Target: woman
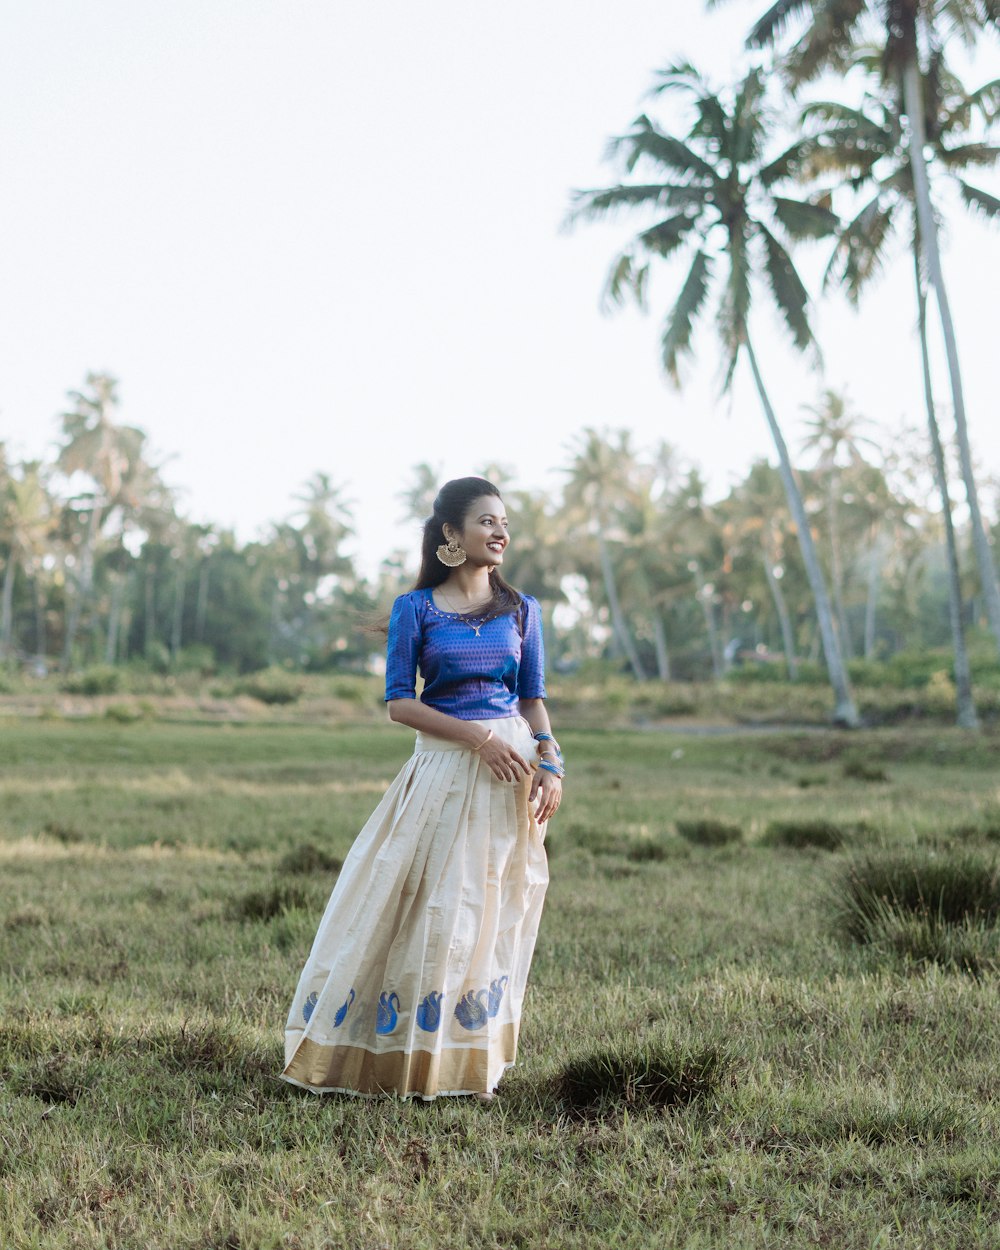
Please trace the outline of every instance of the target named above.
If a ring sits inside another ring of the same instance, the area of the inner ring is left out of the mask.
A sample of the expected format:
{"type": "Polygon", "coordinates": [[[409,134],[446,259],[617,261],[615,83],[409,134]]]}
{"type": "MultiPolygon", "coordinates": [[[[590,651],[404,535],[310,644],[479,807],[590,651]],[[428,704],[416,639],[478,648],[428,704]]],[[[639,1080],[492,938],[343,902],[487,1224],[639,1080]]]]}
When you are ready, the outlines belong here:
{"type": "Polygon", "coordinates": [[[469,476],[445,484],[424,527],[421,568],[414,590],[396,599],[389,620],[385,696],[391,720],[417,730],[415,751],[360,834],[341,871],[298,985],[287,1023],[285,1080],[318,1092],[385,1093],[431,1099],[440,1094],[475,1094],[489,1100],[502,1074],[514,1061],[524,992],[548,877],[543,840],[545,823],[561,803],[562,763],[544,705],[544,658],[538,602],[510,588],[499,573],[510,538],[499,491],[485,479],[469,476]],[[425,681],[419,701],[415,698],[417,669],[425,681]]]}

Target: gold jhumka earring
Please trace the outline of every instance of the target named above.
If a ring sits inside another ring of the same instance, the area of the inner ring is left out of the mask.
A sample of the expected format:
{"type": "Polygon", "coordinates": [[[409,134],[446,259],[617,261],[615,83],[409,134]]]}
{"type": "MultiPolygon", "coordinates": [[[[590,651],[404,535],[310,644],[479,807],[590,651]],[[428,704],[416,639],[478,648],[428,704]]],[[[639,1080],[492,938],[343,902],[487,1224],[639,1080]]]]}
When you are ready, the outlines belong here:
{"type": "Polygon", "coordinates": [[[467,555],[465,551],[456,540],[452,539],[446,544],[439,545],[436,550],[436,554],[439,561],[448,567],[458,567],[466,561],[467,555]]]}

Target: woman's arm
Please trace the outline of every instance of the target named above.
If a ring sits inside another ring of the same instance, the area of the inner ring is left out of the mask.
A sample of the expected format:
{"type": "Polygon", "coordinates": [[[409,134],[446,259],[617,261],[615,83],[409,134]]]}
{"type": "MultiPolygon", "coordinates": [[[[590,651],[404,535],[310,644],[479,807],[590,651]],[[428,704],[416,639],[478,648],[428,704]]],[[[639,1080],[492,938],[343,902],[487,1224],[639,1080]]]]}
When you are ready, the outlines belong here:
{"type": "MultiPolygon", "coordinates": [[[[562,779],[546,769],[538,768],[534,774],[529,800],[540,794],[540,800],[536,813],[536,820],[540,823],[547,821],[555,812],[561,803],[562,779]]],[[[543,732],[551,735],[551,727],[544,700],[540,698],[520,698],[519,705],[521,714],[535,733],[543,732]]],[[[552,763],[561,766],[558,742],[545,740],[538,744],[539,752],[543,759],[548,757],[552,763]]]]}
{"type": "Polygon", "coordinates": [[[508,781],[519,780],[519,774],[526,776],[531,772],[530,765],[516,750],[491,733],[487,734],[482,725],[475,721],[457,718],[430,707],[416,699],[402,698],[387,701],[390,720],[406,725],[418,731],[459,743],[477,752],[498,779],[508,781]]]}
{"type": "MultiPolygon", "coordinates": [[[[520,713],[529,724],[535,734],[542,732],[552,735],[552,730],[544,700],[540,698],[520,698],[519,703],[520,713]]],[[[558,741],[540,743],[543,753],[551,748],[551,754],[555,755],[559,748],[558,741]]]]}

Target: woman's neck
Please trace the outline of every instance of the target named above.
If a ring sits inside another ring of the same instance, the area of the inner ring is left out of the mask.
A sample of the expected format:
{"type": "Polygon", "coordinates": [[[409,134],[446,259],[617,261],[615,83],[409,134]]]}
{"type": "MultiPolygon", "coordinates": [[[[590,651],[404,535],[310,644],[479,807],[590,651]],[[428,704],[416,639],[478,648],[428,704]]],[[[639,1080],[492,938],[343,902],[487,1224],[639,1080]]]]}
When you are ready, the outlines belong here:
{"type": "Polygon", "coordinates": [[[472,606],[476,606],[490,599],[492,595],[488,566],[468,568],[462,566],[452,571],[441,587],[450,600],[472,606]]]}

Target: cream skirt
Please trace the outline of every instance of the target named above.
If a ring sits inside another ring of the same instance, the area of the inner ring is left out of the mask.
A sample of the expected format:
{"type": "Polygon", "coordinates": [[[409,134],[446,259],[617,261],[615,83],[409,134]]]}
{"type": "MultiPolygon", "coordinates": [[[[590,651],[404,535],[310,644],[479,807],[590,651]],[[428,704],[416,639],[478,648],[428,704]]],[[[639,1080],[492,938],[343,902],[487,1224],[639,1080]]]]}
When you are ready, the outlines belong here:
{"type": "MultiPolygon", "coordinates": [[[[522,1004],[548,878],[543,832],[528,801],[530,777],[514,783],[498,781],[476,753],[449,741],[418,733],[414,751],[350,849],[330,898],[296,991],[286,1025],[284,1080],[314,1091],[422,1097],[491,1091],[515,1059],[522,1004]]],[[[529,724],[517,716],[477,722],[516,748],[534,769],[539,759],[529,724]]]]}

